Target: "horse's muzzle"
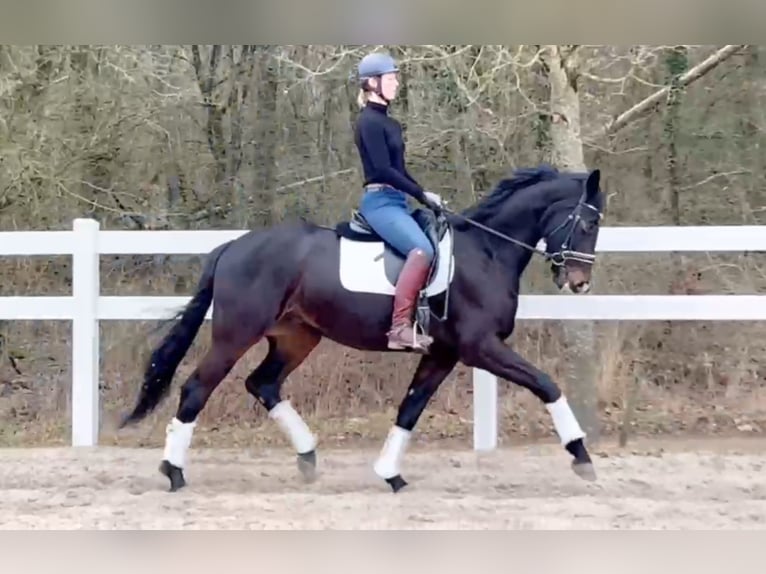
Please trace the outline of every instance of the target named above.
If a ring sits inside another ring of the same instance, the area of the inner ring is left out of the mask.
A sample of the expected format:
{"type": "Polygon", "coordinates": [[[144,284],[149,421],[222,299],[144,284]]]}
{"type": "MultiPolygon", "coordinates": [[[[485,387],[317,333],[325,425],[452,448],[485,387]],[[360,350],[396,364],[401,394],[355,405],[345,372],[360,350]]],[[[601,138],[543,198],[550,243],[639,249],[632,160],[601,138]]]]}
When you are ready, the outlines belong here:
{"type": "Polygon", "coordinates": [[[584,294],[590,291],[591,285],[589,271],[577,267],[569,269],[562,267],[556,271],[554,279],[561,292],[565,293],[580,294],[584,294]]]}

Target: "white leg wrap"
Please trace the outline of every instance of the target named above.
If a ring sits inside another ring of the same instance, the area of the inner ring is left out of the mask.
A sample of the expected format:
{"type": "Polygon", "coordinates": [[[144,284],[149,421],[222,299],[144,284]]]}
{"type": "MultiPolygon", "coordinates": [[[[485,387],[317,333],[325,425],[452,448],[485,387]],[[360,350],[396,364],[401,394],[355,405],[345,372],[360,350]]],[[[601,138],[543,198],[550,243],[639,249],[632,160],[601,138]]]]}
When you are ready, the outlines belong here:
{"type": "Polygon", "coordinates": [[[175,466],[180,468],[184,468],[186,460],[186,455],[192,439],[193,430],[197,422],[183,423],[174,417],[170,423],[166,426],[166,439],[163,458],[175,466]]]}
{"type": "Polygon", "coordinates": [[[566,397],[562,394],[560,398],[556,401],[545,405],[552,418],[555,429],[560,438],[562,445],[565,445],[574,440],[584,438],[586,435],[579,424],[567,401],[566,397]]]}
{"type": "Polygon", "coordinates": [[[280,427],[289,438],[296,452],[300,454],[309,452],[315,449],[317,443],[316,439],[302,418],[287,400],[283,400],[271,409],[269,415],[280,427]]]}
{"type": "Polygon", "coordinates": [[[397,426],[393,426],[389,432],[380,454],[374,466],[374,470],[378,476],[384,479],[392,478],[400,473],[400,466],[401,460],[411,437],[411,432],[397,426]]]}

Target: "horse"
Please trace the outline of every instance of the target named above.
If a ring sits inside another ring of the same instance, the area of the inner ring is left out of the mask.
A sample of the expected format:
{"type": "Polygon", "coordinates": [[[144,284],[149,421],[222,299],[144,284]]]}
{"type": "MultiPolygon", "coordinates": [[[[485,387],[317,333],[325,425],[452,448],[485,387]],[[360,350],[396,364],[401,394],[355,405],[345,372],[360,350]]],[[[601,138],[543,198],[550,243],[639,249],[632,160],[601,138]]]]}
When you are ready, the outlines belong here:
{"type": "Polygon", "coordinates": [[[582,480],[595,481],[597,475],[584,441],[585,435],[558,384],[505,343],[514,330],[522,274],[535,253],[549,262],[552,280],[560,291],[578,294],[589,292],[604,198],[600,185],[600,169],[570,173],[543,163],[536,167],[517,169],[499,181],[488,195],[462,212],[416,208],[412,211],[434,245],[436,256],[418,300],[414,324],[434,339],[428,350],[388,350],[386,335],[391,317],[395,279],[405,259],[379,238],[358,213],[329,227],[305,221],[284,221],[225,242],[208,253],[194,296],[173,319],[172,326],[146,362],[142,385],[133,410],[120,421],[119,428],[136,423],[152,412],[168,393],[176,369],[192,343],[212,303],[212,345],[182,385],[175,415],[166,427],[166,442],[159,470],[169,480],[171,493],[186,486],[184,468],[196,421],[212,393],[246,351],[265,337],[269,349],[261,364],[247,375],[244,385],[293,445],[300,473],[306,481],[316,480],[317,438],[281,391],[288,376],[303,362],[324,337],[357,350],[422,354],[373,469],[395,494],[407,485],[400,470],[403,456],[418,421],[428,402],[458,362],[486,371],[529,390],[546,406],[562,446],[572,456],[571,468],[582,480]]]}

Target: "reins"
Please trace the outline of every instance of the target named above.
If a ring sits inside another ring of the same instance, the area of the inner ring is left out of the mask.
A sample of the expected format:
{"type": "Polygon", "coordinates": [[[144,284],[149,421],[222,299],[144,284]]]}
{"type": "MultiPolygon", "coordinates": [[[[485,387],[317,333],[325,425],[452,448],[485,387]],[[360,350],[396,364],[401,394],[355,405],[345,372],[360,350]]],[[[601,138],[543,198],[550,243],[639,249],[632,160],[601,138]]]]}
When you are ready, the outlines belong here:
{"type": "Polygon", "coordinates": [[[546,260],[551,261],[553,265],[559,266],[563,265],[569,260],[576,261],[592,265],[595,261],[595,255],[568,249],[576,225],[581,218],[580,212],[584,206],[597,212],[598,210],[584,201],[585,192],[576,205],[565,221],[564,221],[547,235],[552,236],[570,222],[572,222],[569,232],[563,243],[560,251],[549,253],[544,250],[509,236],[443,206],[441,210],[457,218],[486,232],[496,236],[508,242],[515,244],[541,256],[546,260]]]}
{"type": "Polygon", "coordinates": [[[445,207],[440,208],[445,212],[466,222],[484,231],[494,235],[506,241],[518,245],[545,257],[549,256],[544,250],[529,245],[521,241],[511,237],[478,222],[457,212],[445,207]]]}

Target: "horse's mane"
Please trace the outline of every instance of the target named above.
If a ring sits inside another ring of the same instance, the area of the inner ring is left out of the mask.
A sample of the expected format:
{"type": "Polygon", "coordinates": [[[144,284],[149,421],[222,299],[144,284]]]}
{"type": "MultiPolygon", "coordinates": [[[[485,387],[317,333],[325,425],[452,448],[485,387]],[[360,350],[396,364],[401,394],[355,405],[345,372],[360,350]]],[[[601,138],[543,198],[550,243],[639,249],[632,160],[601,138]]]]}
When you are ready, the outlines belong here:
{"type": "Polygon", "coordinates": [[[542,182],[556,179],[563,175],[554,167],[547,164],[542,164],[536,167],[517,168],[513,171],[511,176],[501,179],[492,191],[475,205],[468,209],[462,214],[472,219],[481,222],[497,212],[497,208],[516,192],[542,182]]]}

